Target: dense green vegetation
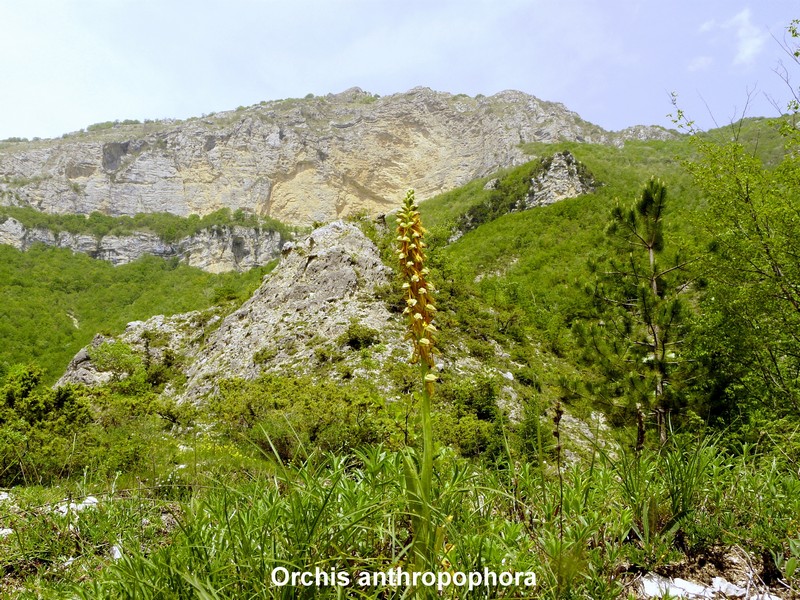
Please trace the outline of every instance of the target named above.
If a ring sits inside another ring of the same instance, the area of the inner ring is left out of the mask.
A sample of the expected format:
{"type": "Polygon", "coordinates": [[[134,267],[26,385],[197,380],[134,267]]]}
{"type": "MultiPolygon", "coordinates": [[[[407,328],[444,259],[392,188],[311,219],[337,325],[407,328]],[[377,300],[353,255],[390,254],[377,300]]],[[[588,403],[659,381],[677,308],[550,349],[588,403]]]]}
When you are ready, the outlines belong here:
{"type": "MultiPolygon", "coordinates": [[[[79,425],[77,452],[86,459],[105,457],[56,487],[13,487],[10,501],[0,502],[1,523],[17,533],[0,538],[0,558],[7,597],[82,598],[269,598],[338,596],[335,585],[278,586],[281,569],[346,573],[353,590],[368,598],[403,597],[404,587],[357,585],[364,572],[412,571],[408,547],[413,532],[403,451],[372,443],[325,452],[304,437],[301,453],[286,461],[278,458],[284,435],[273,430],[256,446],[238,443],[224,433],[234,420],[212,429],[192,427],[196,412],[145,409],[146,387],[112,387],[81,403],[84,414],[90,399],[98,416],[79,425]],[[177,430],[165,416],[180,424],[177,430]]],[[[461,458],[443,446],[435,459],[430,518],[442,543],[436,546],[437,572],[536,572],[536,593],[546,597],[617,598],[629,592],[636,569],[675,569],[675,565],[720,559],[726,548],[743,548],[772,562],[756,575],[773,586],[779,578],[792,583],[800,553],[800,483],[793,469],[798,444],[784,456],[765,453],[760,445],[744,444],[731,452],[712,439],[684,434],[672,437],[663,447],[636,452],[608,443],[593,448],[585,460],[568,466],[552,447],[526,461],[502,460],[493,464],[461,458]]],[[[468,593],[465,585],[446,588],[453,597],[498,598],[526,597],[533,590],[524,584],[504,585],[490,582],[468,593]]],[[[310,393],[301,405],[312,415],[325,415],[331,404],[314,405],[310,393]]],[[[306,394],[305,381],[285,389],[275,380],[267,389],[306,394]]],[[[327,431],[341,439],[348,434],[331,426],[327,431]]],[[[550,440],[558,424],[543,428],[550,440]]]]}
{"type": "Polygon", "coordinates": [[[156,314],[171,314],[208,308],[220,303],[240,303],[252,293],[270,267],[259,268],[246,273],[212,274],[171,261],[153,257],[146,257],[133,263],[116,267],[107,262],[94,260],[83,254],[74,254],[68,250],[38,246],[25,253],[8,246],[0,245],[0,360],[0,364],[35,363],[44,371],[44,381],[51,384],[62,374],[70,359],[99,332],[119,334],[128,322],[145,319],[156,314]]]}
{"type": "MultiPolygon", "coordinates": [[[[655,175],[668,185],[670,201],[663,216],[663,227],[668,237],[670,253],[691,256],[702,255],[709,238],[698,218],[705,202],[681,162],[689,157],[692,149],[685,138],[672,141],[629,142],[622,148],[570,143],[528,147],[538,155],[568,149],[600,184],[596,192],[546,207],[498,217],[469,232],[452,244],[444,244],[458,221],[438,206],[456,204],[462,212],[486,202],[491,192],[478,182],[422,204],[423,217],[432,223],[433,242],[440,247],[434,254],[443,306],[454,306],[459,318],[443,322],[443,332],[457,331],[470,337],[467,345],[474,356],[493,357],[492,342],[507,349],[518,366],[515,377],[535,382],[535,394],[546,405],[567,396],[584,410],[600,409],[620,423],[635,424],[635,414],[620,414],[616,407],[630,401],[622,398],[610,403],[607,394],[598,393],[604,370],[597,357],[587,360],[576,325],[589,325],[598,318],[594,292],[599,272],[609,270],[604,266],[609,257],[618,255],[611,237],[606,234],[615,205],[629,205],[641,192],[641,186],[655,175]]],[[[516,179],[521,168],[500,175],[500,188],[505,177],[516,179]]]]}
{"type": "Polygon", "coordinates": [[[2,206],[0,210],[0,222],[7,217],[14,218],[29,228],[44,228],[56,233],[63,231],[75,234],[88,234],[100,238],[107,235],[129,235],[138,231],[152,232],[168,243],[177,241],[206,229],[238,225],[278,232],[285,238],[290,238],[294,230],[276,220],[248,213],[240,209],[233,212],[226,208],[218,210],[202,217],[195,214],[185,218],[168,213],[140,213],[133,216],[110,216],[96,211],[89,215],[44,213],[28,207],[2,206]]]}
{"type": "MultiPolygon", "coordinates": [[[[700,415],[702,420],[741,418],[736,401],[726,402],[744,375],[744,355],[721,371],[718,359],[745,340],[732,338],[735,328],[729,326],[727,335],[714,338],[712,330],[724,317],[735,323],[732,309],[727,317],[709,309],[708,298],[719,304],[720,296],[707,293],[707,287],[718,280],[717,232],[707,213],[709,196],[686,166],[704,159],[703,148],[725,147],[734,136],[741,151],[754,164],[777,168],[785,151],[779,123],[757,118],[697,136],[695,144],[686,136],[671,141],[627,142],[623,148],[573,143],[528,146],[529,151],[538,155],[569,149],[601,184],[595,193],[544,208],[509,214],[489,221],[450,244],[445,243],[459,223],[457,215],[488,202],[492,191],[484,189],[484,179],[422,204],[425,221],[432,224],[432,241],[441,248],[433,255],[439,270],[444,305],[465,304],[461,317],[447,326],[476,334],[470,344],[478,350],[481,339],[510,347],[514,358],[536,373],[544,397],[552,402],[566,395],[579,404],[585,401],[633,426],[635,415],[629,410],[627,419],[617,412],[619,402],[609,402],[598,385],[610,364],[602,365],[595,346],[587,356],[585,330],[594,323],[605,323],[610,316],[598,314],[597,291],[606,273],[618,272],[628,253],[608,233],[614,207],[631,205],[651,177],[659,178],[667,185],[669,201],[661,218],[668,254],[659,260],[666,270],[678,261],[691,263],[680,277],[680,301],[686,310],[684,334],[697,345],[686,349],[684,362],[693,369],[682,373],[683,388],[673,402],[684,409],[671,415],[678,421],[700,415]]],[[[506,176],[514,181],[525,166],[500,175],[500,187],[506,176]]],[[[764,349],[764,338],[749,336],[749,342],[764,349]]],[[[791,340],[791,326],[783,330],[791,340]]]]}

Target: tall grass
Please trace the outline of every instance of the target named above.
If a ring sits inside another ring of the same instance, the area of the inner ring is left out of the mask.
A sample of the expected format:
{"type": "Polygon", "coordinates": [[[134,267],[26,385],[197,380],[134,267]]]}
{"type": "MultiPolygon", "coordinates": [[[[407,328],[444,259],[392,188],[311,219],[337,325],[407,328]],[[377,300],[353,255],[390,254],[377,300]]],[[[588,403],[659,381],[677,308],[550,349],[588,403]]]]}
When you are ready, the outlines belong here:
{"type": "MultiPolygon", "coordinates": [[[[133,488],[100,495],[97,508],[62,515],[53,511],[63,491],[12,490],[12,501],[0,502],[0,527],[12,527],[17,534],[0,538],[0,567],[6,575],[0,597],[87,598],[416,598],[436,590],[359,584],[358,576],[400,568],[409,572],[417,568],[413,552],[414,528],[404,467],[407,453],[370,445],[348,454],[310,452],[306,462],[286,466],[276,462],[237,482],[227,474],[222,480],[211,475],[221,469],[199,469],[196,480],[186,468],[192,498],[178,502],[133,488]],[[348,576],[351,584],[344,587],[315,580],[280,586],[287,573],[317,571],[348,576]],[[111,549],[116,545],[123,556],[115,560],[111,549]]],[[[594,462],[564,464],[560,479],[549,455],[542,456],[543,468],[515,460],[489,466],[461,458],[445,448],[438,451],[431,481],[431,516],[440,537],[434,572],[536,572],[537,587],[482,585],[472,590],[451,585],[443,591],[446,598],[617,598],[631,590],[637,570],[661,570],[712,548],[740,548],[756,562],[772,557],[784,583],[797,589],[797,542],[800,526],[800,475],[755,448],[731,455],[716,441],[677,438],[672,447],[633,454],[611,445],[594,462]]]]}

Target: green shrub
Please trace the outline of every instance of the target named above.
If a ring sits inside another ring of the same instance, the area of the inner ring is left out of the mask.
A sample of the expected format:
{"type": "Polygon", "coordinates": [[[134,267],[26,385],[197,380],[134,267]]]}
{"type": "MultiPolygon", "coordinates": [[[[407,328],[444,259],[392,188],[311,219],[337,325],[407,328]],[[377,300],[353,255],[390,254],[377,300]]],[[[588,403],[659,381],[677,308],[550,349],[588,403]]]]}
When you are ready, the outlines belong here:
{"type": "Polygon", "coordinates": [[[264,365],[268,363],[275,358],[278,354],[277,348],[270,346],[266,346],[254,353],[253,358],[254,363],[258,365],[264,365]]]}
{"type": "Polygon", "coordinates": [[[293,377],[262,374],[258,379],[251,381],[236,379],[221,382],[219,394],[210,401],[210,412],[223,433],[235,439],[246,438],[269,456],[275,449],[282,460],[291,460],[304,457],[313,450],[347,450],[371,443],[397,444],[400,434],[400,425],[395,423],[380,396],[364,382],[352,381],[342,385],[333,382],[315,380],[306,376],[293,377]]]}
{"type": "Polygon", "coordinates": [[[466,341],[467,348],[471,356],[481,359],[492,359],[495,355],[495,350],[491,343],[481,339],[469,338],[466,341]]]}
{"type": "Polygon", "coordinates": [[[337,363],[344,359],[344,354],[336,349],[333,349],[325,345],[318,345],[314,350],[314,354],[317,361],[321,363],[337,363]]]}
{"type": "Polygon", "coordinates": [[[496,403],[499,391],[498,382],[491,376],[481,375],[471,379],[448,377],[444,378],[439,388],[438,395],[440,401],[453,408],[457,416],[469,414],[483,421],[493,422],[499,417],[500,413],[496,403]]]}
{"type": "Polygon", "coordinates": [[[119,341],[105,342],[96,348],[90,348],[89,353],[90,358],[94,366],[100,371],[107,372],[111,372],[116,380],[133,375],[137,369],[142,369],[144,365],[142,358],[133,350],[131,346],[119,341]]]}
{"type": "Polygon", "coordinates": [[[17,365],[10,369],[0,385],[0,487],[23,483],[47,483],[59,477],[71,474],[80,465],[82,452],[75,452],[77,439],[84,439],[87,426],[91,420],[88,404],[73,387],[62,387],[55,390],[40,385],[41,371],[37,367],[17,365]]]}
{"type": "Polygon", "coordinates": [[[452,412],[440,411],[433,416],[433,425],[436,439],[449,446],[457,449],[461,456],[471,458],[481,456],[494,445],[494,424],[483,420],[472,414],[464,414],[458,416],[452,412]]]}
{"type": "Polygon", "coordinates": [[[355,350],[360,350],[371,346],[379,342],[380,335],[378,331],[356,321],[351,321],[346,331],[337,338],[338,345],[345,345],[355,350]]]}

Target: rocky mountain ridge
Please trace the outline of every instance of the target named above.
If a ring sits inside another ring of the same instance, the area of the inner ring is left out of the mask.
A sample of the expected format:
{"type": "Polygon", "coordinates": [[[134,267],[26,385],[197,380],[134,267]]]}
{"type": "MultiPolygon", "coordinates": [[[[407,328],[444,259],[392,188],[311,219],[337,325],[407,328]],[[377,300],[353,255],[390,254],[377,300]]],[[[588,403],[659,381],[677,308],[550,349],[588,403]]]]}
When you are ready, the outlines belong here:
{"type": "Polygon", "coordinates": [[[526,142],[567,140],[618,145],[629,139],[669,138],[676,135],[662,128],[639,126],[613,134],[587,122],[560,104],[543,101],[521,92],[507,91],[489,97],[446,94],[423,88],[380,98],[354,87],[340,94],[270,102],[182,122],[166,122],[120,125],[67,135],[57,140],[0,144],[0,204],[28,206],[44,212],[88,214],[96,210],[108,215],[132,215],[143,212],[169,212],[180,216],[203,215],[222,208],[243,209],[293,224],[307,225],[361,213],[376,214],[390,209],[408,188],[414,188],[422,200],[528,159],[518,146],[526,142]]]}

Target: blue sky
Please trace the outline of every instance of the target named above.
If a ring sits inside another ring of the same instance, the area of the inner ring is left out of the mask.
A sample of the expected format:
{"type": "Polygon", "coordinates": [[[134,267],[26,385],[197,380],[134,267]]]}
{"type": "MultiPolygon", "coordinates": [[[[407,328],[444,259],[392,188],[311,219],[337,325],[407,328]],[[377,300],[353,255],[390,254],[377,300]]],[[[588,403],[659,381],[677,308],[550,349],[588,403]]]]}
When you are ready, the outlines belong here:
{"type": "Polygon", "coordinates": [[[489,95],[507,89],[517,89],[546,100],[561,102],[587,120],[614,131],[635,124],[670,124],[670,92],[677,92],[681,108],[703,128],[725,124],[747,107],[748,116],[776,116],[771,99],[783,108],[791,92],[775,71],[781,60],[800,86],[800,70],[781,49],[787,24],[800,13],[797,0],[661,0],[281,0],[0,0],[0,137],[55,137],[109,119],[184,118],[274,99],[340,92],[353,86],[385,96],[421,85],[445,92],[489,95]]]}

